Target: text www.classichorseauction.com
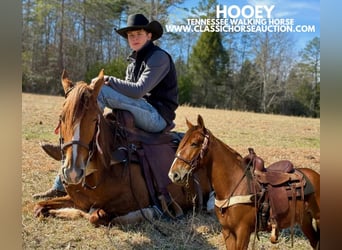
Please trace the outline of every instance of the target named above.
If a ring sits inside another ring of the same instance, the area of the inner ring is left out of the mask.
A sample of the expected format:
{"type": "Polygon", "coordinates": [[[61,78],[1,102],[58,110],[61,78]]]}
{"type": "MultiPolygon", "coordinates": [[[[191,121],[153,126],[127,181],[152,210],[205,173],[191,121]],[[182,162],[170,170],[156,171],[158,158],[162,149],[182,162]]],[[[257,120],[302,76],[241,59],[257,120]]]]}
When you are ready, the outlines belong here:
{"type": "Polygon", "coordinates": [[[186,19],[186,24],[169,24],[165,25],[166,32],[296,32],[300,33],[305,32],[315,32],[316,28],[315,25],[296,25],[294,18],[273,18],[272,15],[275,5],[268,6],[266,5],[247,5],[240,7],[236,5],[226,6],[228,5],[216,5],[216,18],[206,19],[190,18],[186,19]]]}

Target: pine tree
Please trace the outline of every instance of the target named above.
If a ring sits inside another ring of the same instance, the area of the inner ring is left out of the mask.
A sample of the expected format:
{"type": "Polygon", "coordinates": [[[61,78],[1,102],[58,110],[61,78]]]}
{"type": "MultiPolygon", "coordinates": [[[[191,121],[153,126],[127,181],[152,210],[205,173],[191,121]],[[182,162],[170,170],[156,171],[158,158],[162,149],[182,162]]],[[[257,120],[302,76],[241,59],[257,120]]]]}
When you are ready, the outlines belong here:
{"type": "Polygon", "coordinates": [[[225,83],[228,76],[227,72],[228,58],[227,54],[222,45],[221,34],[214,32],[205,32],[200,35],[198,42],[195,45],[189,59],[190,72],[193,86],[194,86],[192,100],[194,104],[210,107],[220,106],[220,104],[225,95],[225,83]]]}
{"type": "MultiPolygon", "coordinates": [[[[226,91],[226,87],[228,79],[229,58],[227,52],[224,48],[222,42],[222,34],[217,32],[202,32],[193,48],[189,58],[189,74],[192,81],[192,94],[191,103],[199,106],[203,105],[207,107],[222,107],[225,105],[226,91]]],[[[216,14],[215,12],[217,1],[215,0],[203,0],[199,2],[198,8],[193,9],[193,13],[199,18],[204,19],[208,19],[215,18],[216,14]]]]}

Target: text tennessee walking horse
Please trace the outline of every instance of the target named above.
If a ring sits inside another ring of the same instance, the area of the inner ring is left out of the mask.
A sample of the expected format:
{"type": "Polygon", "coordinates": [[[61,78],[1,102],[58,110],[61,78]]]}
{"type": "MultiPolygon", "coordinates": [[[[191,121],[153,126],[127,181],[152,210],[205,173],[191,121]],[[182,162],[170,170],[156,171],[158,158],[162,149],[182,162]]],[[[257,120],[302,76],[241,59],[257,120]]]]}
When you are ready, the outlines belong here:
{"type": "Polygon", "coordinates": [[[201,168],[205,168],[216,195],[215,200],[215,209],[216,215],[222,227],[222,231],[226,246],[229,250],[247,249],[252,232],[272,230],[271,243],[277,243],[277,230],[282,228],[293,227],[293,224],[298,223],[313,248],[319,249],[320,229],[319,221],[320,217],[320,175],[316,172],[307,168],[294,169],[292,164],[288,161],[281,161],[271,164],[268,168],[264,168],[262,159],[256,156],[251,148],[250,154],[244,158],[238,153],[218,139],[205,127],[202,117],[198,115],[197,125],[193,125],[187,120],[188,130],[181,141],[177,150],[175,159],[169,171],[169,178],[175,183],[184,184],[189,176],[201,168]]]}
{"type": "MultiPolygon", "coordinates": [[[[110,122],[108,118],[103,116],[97,104],[98,93],[104,82],[104,74],[103,69],[96,79],[89,85],[84,82],[73,83],[69,80],[65,71],[62,75],[62,83],[66,97],[60,117],[60,122],[56,129],[60,134],[60,141],[62,162],[61,173],[64,185],[68,195],[50,200],[38,202],[34,209],[36,216],[53,216],[67,218],[86,217],[95,225],[107,225],[111,223],[131,223],[139,221],[146,217],[151,218],[154,210],[150,207],[157,205],[167,216],[176,217],[182,215],[184,209],[193,208],[192,195],[199,194],[193,190],[198,189],[194,185],[188,189],[172,183],[167,176],[168,171],[173,159],[176,147],[172,149],[170,159],[166,166],[162,166],[166,159],[160,159],[166,155],[154,155],[153,161],[158,163],[159,171],[163,168],[166,170],[157,177],[166,179],[168,183],[165,188],[164,193],[160,194],[158,189],[154,190],[157,197],[152,197],[146,180],[150,177],[144,172],[136,153],[138,144],[119,144],[128,142],[126,136],[130,132],[118,127],[116,123],[110,122]],[[153,199],[161,203],[157,204],[152,202],[153,199]]],[[[158,141],[164,135],[155,135],[152,139],[156,141],[155,148],[162,148],[158,141]]],[[[147,140],[151,138],[146,135],[141,137],[132,133],[132,137],[147,140]]],[[[211,191],[205,187],[202,193],[206,195],[211,191]]],[[[154,179],[149,183],[158,184],[158,180],[154,179]]],[[[145,157],[145,161],[151,160],[145,157]]]]}

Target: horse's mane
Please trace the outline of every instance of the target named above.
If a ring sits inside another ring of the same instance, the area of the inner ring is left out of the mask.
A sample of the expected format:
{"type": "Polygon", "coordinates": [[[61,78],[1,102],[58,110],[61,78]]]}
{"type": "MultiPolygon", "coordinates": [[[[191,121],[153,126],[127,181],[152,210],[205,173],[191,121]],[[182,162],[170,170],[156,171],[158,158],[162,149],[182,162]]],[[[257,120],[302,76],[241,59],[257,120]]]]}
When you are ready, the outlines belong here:
{"type": "MultiPolygon", "coordinates": [[[[223,142],[222,142],[227,149],[234,155],[238,158],[241,158],[242,160],[242,158],[241,154],[234,149],[230,147],[230,146],[223,142]]],[[[218,137],[217,139],[219,140],[218,137]]]]}
{"type": "Polygon", "coordinates": [[[84,114],[88,108],[89,103],[89,99],[91,95],[91,93],[89,90],[88,85],[84,82],[77,82],[74,88],[69,94],[64,103],[61,115],[61,119],[65,122],[67,127],[71,128],[81,120],[84,114]]]}
{"type": "MultiPolygon", "coordinates": [[[[232,155],[236,157],[236,160],[240,163],[239,165],[243,167],[243,158],[241,154],[235,150],[218,138],[216,137],[208,130],[208,132],[211,138],[213,138],[222,144],[232,155]]],[[[210,142],[210,139],[209,140],[210,142]]]]}

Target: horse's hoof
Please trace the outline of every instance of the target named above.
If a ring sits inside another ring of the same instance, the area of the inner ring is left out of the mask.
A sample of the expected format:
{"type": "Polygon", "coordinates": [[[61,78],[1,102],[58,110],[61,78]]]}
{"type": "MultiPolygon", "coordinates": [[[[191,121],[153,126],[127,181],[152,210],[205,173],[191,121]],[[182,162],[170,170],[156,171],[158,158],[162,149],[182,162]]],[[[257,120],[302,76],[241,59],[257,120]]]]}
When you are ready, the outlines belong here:
{"type": "Polygon", "coordinates": [[[98,209],[93,212],[92,213],[89,218],[90,223],[97,227],[101,225],[107,225],[108,223],[108,216],[106,212],[102,209],[98,209]]]}
{"type": "Polygon", "coordinates": [[[271,243],[274,244],[278,243],[278,241],[277,237],[272,235],[270,238],[271,243]]]}
{"type": "Polygon", "coordinates": [[[46,207],[38,205],[37,204],[34,208],[34,211],[35,217],[47,217],[49,214],[48,209],[46,207]]]}

